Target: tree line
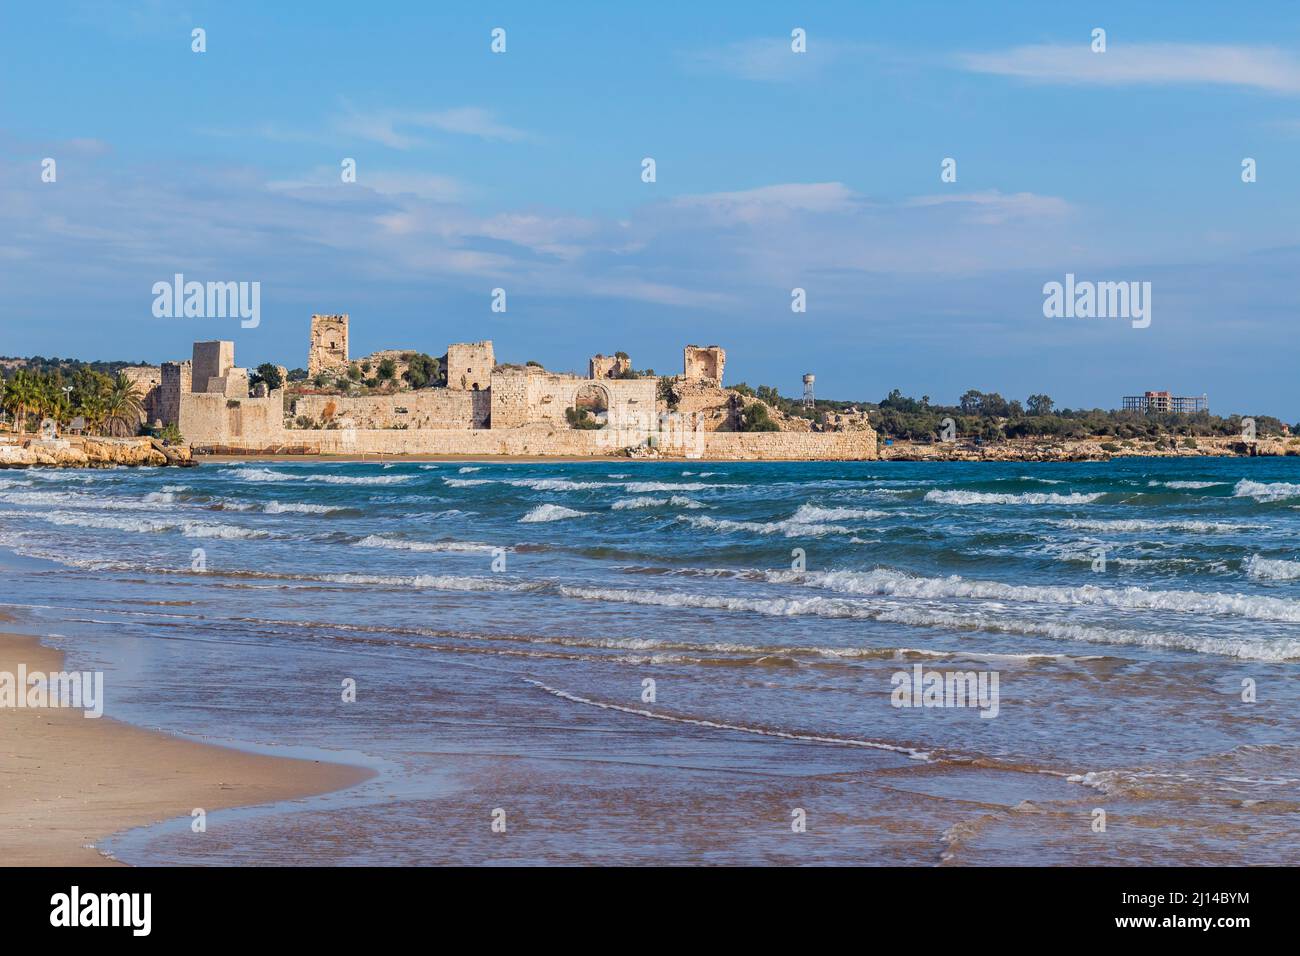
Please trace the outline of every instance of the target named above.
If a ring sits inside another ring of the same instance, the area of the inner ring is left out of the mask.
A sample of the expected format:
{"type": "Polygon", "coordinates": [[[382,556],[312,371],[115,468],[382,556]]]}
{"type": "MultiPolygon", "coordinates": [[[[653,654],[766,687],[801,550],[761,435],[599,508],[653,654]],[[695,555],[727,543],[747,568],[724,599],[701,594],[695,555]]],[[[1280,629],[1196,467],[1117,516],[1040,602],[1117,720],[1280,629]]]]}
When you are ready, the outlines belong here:
{"type": "Polygon", "coordinates": [[[90,433],[123,437],[137,435],[143,410],[142,399],[133,383],[123,374],[110,375],[83,365],[65,377],[61,368],[46,372],[35,372],[20,368],[4,381],[0,404],[12,418],[14,430],[21,434],[39,429],[40,422],[48,417],[64,428],[76,417],[84,418],[86,430],[90,433]]]}

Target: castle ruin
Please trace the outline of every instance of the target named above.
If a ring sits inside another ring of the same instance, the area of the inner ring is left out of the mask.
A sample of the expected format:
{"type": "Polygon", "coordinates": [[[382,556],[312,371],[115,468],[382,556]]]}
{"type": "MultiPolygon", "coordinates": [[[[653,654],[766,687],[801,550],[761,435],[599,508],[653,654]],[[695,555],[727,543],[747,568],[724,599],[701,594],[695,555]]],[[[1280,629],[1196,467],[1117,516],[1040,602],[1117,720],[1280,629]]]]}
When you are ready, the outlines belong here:
{"type": "Polygon", "coordinates": [[[347,365],[349,361],[348,336],[348,314],[335,314],[331,315],[313,314],[311,318],[310,336],[307,371],[312,377],[323,371],[347,365]]]}
{"type": "Polygon", "coordinates": [[[725,363],[725,350],[717,346],[702,347],[689,345],[684,348],[684,376],[687,381],[701,381],[710,382],[720,386],[722,381],[725,363]]]}
{"type": "Polygon", "coordinates": [[[617,353],[613,356],[595,355],[589,361],[589,377],[593,379],[619,378],[631,373],[631,359],[624,353],[617,353]]]}
{"type": "Polygon", "coordinates": [[[683,376],[668,379],[635,373],[626,355],[592,357],[587,376],[547,371],[538,365],[497,365],[492,341],[449,344],[444,361],[445,383],[415,387],[396,375],[359,384],[348,362],[348,315],[312,315],[308,371],[315,380],[271,389],[262,381],[251,391],[249,370],[236,366],[232,341],[194,342],[191,361],[164,363],[157,384],[146,394],[147,408],[166,424],[174,424],[197,452],[373,455],[401,454],[678,457],[728,459],[875,459],[877,438],[871,429],[827,430],[805,418],[791,418],[774,410],[780,431],[744,432],[738,412],[755,399],[721,388],[726,353],[719,347],[685,347],[683,376]]]}

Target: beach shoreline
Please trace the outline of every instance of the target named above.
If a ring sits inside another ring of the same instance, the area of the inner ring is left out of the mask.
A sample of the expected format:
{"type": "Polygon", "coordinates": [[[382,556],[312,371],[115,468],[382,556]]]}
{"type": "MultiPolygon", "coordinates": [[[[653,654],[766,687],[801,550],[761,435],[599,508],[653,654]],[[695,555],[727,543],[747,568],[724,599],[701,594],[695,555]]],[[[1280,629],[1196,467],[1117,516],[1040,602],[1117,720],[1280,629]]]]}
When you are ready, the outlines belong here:
{"type": "MultiPolygon", "coordinates": [[[[374,775],[366,768],[252,753],[145,729],[104,716],[89,720],[79,708],[0,708],[0,853],[8,866],[107,866],[124,864],[100,852],[96,846],[116,833],[187,815],[198,807],[207,812],[314,796],[351,787],[374,775]]],[[[0,672],[56,672],[64,669],[64,654],[41,643],[37,637],[2,633],[0,637],[0,672]]]]}

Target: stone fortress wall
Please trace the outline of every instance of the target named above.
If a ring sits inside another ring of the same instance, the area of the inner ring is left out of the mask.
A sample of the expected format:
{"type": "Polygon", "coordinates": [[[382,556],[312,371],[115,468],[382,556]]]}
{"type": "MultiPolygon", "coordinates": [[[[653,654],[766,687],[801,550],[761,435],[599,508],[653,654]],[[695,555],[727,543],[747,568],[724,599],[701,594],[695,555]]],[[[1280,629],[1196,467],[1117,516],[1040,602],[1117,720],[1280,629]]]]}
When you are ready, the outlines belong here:
{"type": "MultiPolygon", "coordinates": [[[[684,375],[668,381],[675,402],[669,405],[660,393],[660,377],[622,378],[631,368],[627,358],[592,357],[589,377],[549,372],[537,366],[496,366],[492,341],[449,344],[446,361],[447,385],[357,396],[276,390],[250,398],[248,370],[235,366],[233,342],[195,342],[190,362],[164,364],[145,400],[164,423],[176,423],[186,441],[199,452],[388,455],[418,454],[575,456],[619,455],[752,460],[868,459],[877,457],[876,435],[871,429],[846,431],[787,430],[772,432],[735,431],[737,397],[720,386],[726,357],[723,348],[688,346],[684,351],[684,375]],[[565,411],[585,407],[603,427],[587,429],[570,427],[565,411]]],[[[347,315],[313,315],[307,370],[347,370],[347,315]]]]}

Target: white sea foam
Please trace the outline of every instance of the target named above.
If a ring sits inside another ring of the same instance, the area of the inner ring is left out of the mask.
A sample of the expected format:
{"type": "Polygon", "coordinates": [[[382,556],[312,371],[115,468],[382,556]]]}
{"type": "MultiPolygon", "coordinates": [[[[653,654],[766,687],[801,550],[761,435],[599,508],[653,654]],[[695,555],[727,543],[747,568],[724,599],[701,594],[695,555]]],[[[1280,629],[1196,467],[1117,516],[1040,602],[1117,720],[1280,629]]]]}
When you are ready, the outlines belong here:
{"type": "Polygon", "coordinates": [[[888,516],[890,512],[877,509],[869,509],[838,507],[826,507],[804,504],[797,509],[791,520],[798,523],[813,523],[821,521],[834,521],[856,519],[869,519],[888,516]]]}
{"type": "Polygon", "coordinates": [[[685,496],[674,495],[670,497],[658,498],[645,496],[616,500],[611,506],[611,510],[625,510],[671,506],[692,509],[698,509],[704,507],[701,503],[685,496]]]}
{"type": "Polygon", "coordinates": [[[1212,481],[1180,480],[1163,482],[1155,480],[1151,480],[1147,482],[1148,487],[1164,487],[1176,490],[1196,490],[1212,487],[1224,484],[1228,482],[1212,481]]]}
{"type": "Polygon", "coordinates": [[[558,589],[562,595],[579,599],[655,606],[748,612],[771,616],[810,616],[867,620],[919,627],[1035,636],[1058,640],[1109,645],[1129,645],[1181,650],[1253,660],[1272,661],[1300,659],[1300,639],[1220,638],[1173,633],[1147,632],[1064,623],[1037,619],[1018,619],[1008,616],[1003,609],[955,611],[902,604],[879,604],[820,597],[800,598],[768,598],[714,595],[693,592],[582,587],[562,585],[558,589]]]}
{"type": "Polygon", "coordinates": [[[549,479],[521,479],[511,480],[506,483],[516,487],[523,487],[539,491],[585,490],[611,487],[610,482],[576,481],[565,479],[549,479]]]}
{"type": "Polygon", "coordinates": [[[1242,479],[1234,486],[1234,497],[1250,497],[1260,501],[1276,501],[1300,496],[1300,484],[1282,482],[1264,483],[1246,479],[1242,479]]]}
{"type": "Polygon", "coordinates": [[[373,476],[318,474],[308,475],[304,480],[310,482],[343,485],[361,485],[359,486],[401,484],[413,480],[415,476],[409,475],[381,475],[373,476]]]}
{"type": "Polygon", "coordinates": [[[458,473],[465,474],[480,471],[482,466],[465,466],[458,469],[458,473]]]}
{"type": "Polygon", "coordinates": [[[663,492],[696,491],[720,488],[738,487],[738,485],[701,482],[672,482],[636,481],[627,483],[626,487],[629,492],[634,494],[663,492]]]}
{"type": "Polygon", "coordinates": [[[447,477],[441,478],[449,487],[469,487],[493,483],[495,482],[491,479],[462,479],[447,477]]]}
{"type": "Polygon", "coordinates": [[[1080,504],[1093,502],[1102,497],[1102,493],[1041,493],[1029,492],[1016,494],[979,492],[960,490],[933,490],[926,493],[924,500],[929,502],[960,505],[995,504],[1022,504],[1035,505],[1080,504]]]}
{"type": "Polygon", "coordinates": [[[765,579],[780,583],[802,583],[850,594],[877,595],[923,600],[970,599],[1078,606],[1096,606],[1127,609],[1145,609],[1194,614],[1209,614],[1260,620],[1300,623],[1300,601],[1263,596],[1175,590],[1148,590],[1140,587],[1104,588],[1093,585],[1074,586],[1018,585],[992,581],[968,580],[955,575],[943,578],[915,576],[888,569],[876,569],[868,572],[843,571],[821,572],[763,571],[765,579]]]}
{"type": "Polygon", "coordinates": [[[334,583],[399,587],[426,588],[438,590],[471,591],[506,591],[525,590],[518,585],[487,578],[479,578],[450,575],[424,575],[404,576],[370,575],[351,573],[317,575],[309,579],[334,583]]]}
{"type": "Polygon", "coordinates": [[[549,522],[582,516],[588,513],[557,505],[548,503],[535,507],[519,520],[524,523],[532,523],[549,522]]]}
{"type": "Polygon", "coordinates": [[[47,511],[30,515],[52,524],[63,526],[104,529],[143,533],[157,533],[177,530],[186,537],[205,538],[260,538],[270,536],[266,531],[229,525],[172,519],[164,519],[142,516],[122,517],[81,512],[47,511]]]}
{"type": "Polygon", "coordinates": [[[100,497],[69,490],[67,491],[0,492],[0,501],[23,506],[52,507],[57,509],[76,508],[85,508],[97,510],[159,511],[159,504],[165,504],[167,499],[160,498],[154,501],[100,497]]]}
{"type": "Polygon", "coordinates": [[[781,534],[787,537],[817,537],[828,534],[849,534],[853,529],[838,525],[798,521],[792,518],[779,521],[765,522],[744,521],[714,518],[707,516],[689,516],[679,515],[677,520],[687,522],[696,529],[726,532],[746,531],[765,535],[772,534],[781,534]]]}
{"type": "Polygon", "coordinates": [[[1293,580],[1300,579],[1300,561],[1280,559],[1267,559],[1256,554],[1248,557],[1243,564],[1243,568],[1250,577],[1260,580],[1293,580]]]}
{"type": "Polygon", "coordinates": [[[527,682],[555,696],[572,702],[647,718],[714,729],[809,742],[861,747],[905,754],[914,759],[928,761],[932,755],[927,752],[904,746],[878,741],[844,737],[834,737],[750,726],[670,714],[595,700],[552,687],[540,681],[530,678],[523,678],[527,682]]]}
{"type": "Polygon", "coordinates": [[[274,482],[299,480],[299,476],[297,476],[260,467],[224,468],[221,473],[236,478],[247,481],[274,482]]]}
{"type": "Polygon", "coordinates": [[[1261,529],[1265,526],[1259,525],[1192,520],[1120,519],[1099,519],[1093,520],[1069,519],[1053,522],[1057,526],[1076,530],[1091,531],[1136,532],[1180,531],[1196,533],[1229,533],[1261,529]]]}
{"type": "Polygon", "coordinates": [[[265,468],[246,468],[223,469],[222,473],[242,480],[260,482],[303,481],[307,482],[343,485],[384,485],[405,483],[411,481],[416,476],[408,475],[347,475],[325,474],[296,475],[265,468]]]}
{"type": "Polygon", "coordinates": [[[447,541],[441,542],[428,542],[394,538],[381,535],[370,535],[356,542],[356,546],[362,547],[423,552],[491,552],[496,549],[491,545],[472,542],[447,541]]]}
{"type": "Polygon", "coordinates": [[[310,514],[324,514],[338,511],[347,510],[343,507],[309,503],[287,502],[271,501],[264,506],[263,511],[267,514],[297,513],[310,514]]]}

